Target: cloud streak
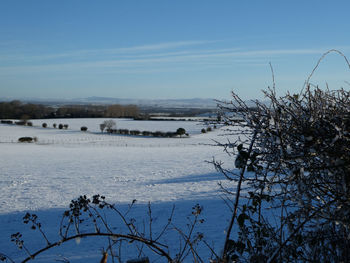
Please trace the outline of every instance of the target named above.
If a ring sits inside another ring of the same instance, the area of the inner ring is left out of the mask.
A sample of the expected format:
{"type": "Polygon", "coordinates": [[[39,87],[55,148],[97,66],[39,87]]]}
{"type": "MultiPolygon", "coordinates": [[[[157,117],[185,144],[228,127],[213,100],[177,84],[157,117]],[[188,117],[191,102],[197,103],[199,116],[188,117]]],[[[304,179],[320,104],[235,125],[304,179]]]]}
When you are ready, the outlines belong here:
{"type": "MultiPolygon", "coordinates": [[[[232,47],[228,48],[207,48],[208,45],[215,44],[220,41],[180,41],[176,42],[163,43],[112,49],[104,49],[82,50],[38,56],[27,56],[15,57],[11,59],[7,57],[10,63],[4,63],[0,64],[0,75],[28,73],[55,72],[60,72],[82,70],[107,70],[111,72],[123,72],[136,73],[145,72],[170,71],[182,69],[187,70],[194,67],[199,69],[206,68],[228,67],[241,64],[256,66],[267,65],[272,58],[279,58],[300,55],[322,55],[328,48],[302,49],[279,49],[245,50],[241,48],[232,47]]],[[[350,47],[342,47],[342,50],[349,50],[350,47]]]]}
{"type": "MultiPolygon", "coordinates": [[[[24,57],[29,60],[46,60],[64,58],[80,58],[90,56],[94,57],[97,56],[122,55],[138,54],[142,54],[142,52],[146,52],[159,51],[169,49],[175,49],[187,47],[203,45],[213,43],[220,42],[218,41],[208,41],[205,40],[201,41],[185,41],[169,42],[147,45],[136,46],[116,48],[98,49],[88,49],[76,50],[59,53],[52,54],[30,55],[25,55],[20,57],[24,57]]],[[[7,59],[19,59],[18,55],[4,55],[0,58],[7,59]]],[[[9,52],[6,50],[6,54],[9,52]]]]}

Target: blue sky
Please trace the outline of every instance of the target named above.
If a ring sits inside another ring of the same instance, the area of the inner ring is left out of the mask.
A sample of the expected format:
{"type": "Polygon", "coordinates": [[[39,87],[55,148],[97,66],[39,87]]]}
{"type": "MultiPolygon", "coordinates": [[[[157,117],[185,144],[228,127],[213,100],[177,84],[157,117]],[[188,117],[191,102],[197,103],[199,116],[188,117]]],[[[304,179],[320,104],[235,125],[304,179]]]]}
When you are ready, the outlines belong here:
{"type": "MultiPolygon", "coordinates": [[[[274,70],[277,92],[281,95],[288,91],[297,93],[323,53],[330,49],[338,49],[350,58],[350,38],[349,1],[259,1],[153,0],[134,1],[44,0],[1,0],[0,5],[0,96],[4,98],[77,98],[93,96],[128,98],[220,98],[229,98],[231,90],[245,99],[262,98],[261,90],[272,85],[270,61],[274,70]]],[[[336,89],[340,87],[350,88],[350,70],[342,57],[336,54],[332,54],[325,58],[312,78],[311,83],[336,89]]]]}

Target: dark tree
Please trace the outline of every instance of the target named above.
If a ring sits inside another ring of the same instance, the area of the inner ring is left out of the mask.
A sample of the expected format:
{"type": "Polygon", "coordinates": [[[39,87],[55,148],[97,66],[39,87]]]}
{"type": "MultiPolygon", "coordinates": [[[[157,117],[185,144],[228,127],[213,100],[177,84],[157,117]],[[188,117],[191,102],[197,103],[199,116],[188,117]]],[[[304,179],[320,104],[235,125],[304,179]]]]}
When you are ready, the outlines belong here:
{"type": "Polygon", "coordinates": [[[186,132],[187,131],[183,128],[178,128],[176,132],[177,135],[180,135],[181,138],[183,134],[184,135],[186,132]]]}

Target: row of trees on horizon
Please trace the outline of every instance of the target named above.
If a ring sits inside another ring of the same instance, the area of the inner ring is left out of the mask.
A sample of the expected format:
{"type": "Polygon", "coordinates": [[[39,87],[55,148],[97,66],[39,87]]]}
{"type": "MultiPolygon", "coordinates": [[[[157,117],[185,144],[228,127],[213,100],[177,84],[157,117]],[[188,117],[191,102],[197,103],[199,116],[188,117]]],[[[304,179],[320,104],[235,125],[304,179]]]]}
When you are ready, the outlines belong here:
{"type": "Polygon", "coordinates": [[[71,105],[56,107],[52,107],[39,104],[27,103],[23,103],[20,101],[17,100],[9,102],[0,102],[0,119],[19,119],[23,120],[34,119],[57,118],[90,118],[107,117],[109,118],[126,117],[134,118],[139,117],[140,112],[138,107],[135,105],[71,105]]]}

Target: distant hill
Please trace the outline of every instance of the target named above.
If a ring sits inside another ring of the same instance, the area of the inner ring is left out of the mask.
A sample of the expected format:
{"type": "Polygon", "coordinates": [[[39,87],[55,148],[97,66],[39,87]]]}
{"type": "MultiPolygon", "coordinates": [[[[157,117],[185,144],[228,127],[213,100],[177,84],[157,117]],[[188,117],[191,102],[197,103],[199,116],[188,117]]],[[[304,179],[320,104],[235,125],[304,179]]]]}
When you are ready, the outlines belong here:
{"type": "MultiPolygon", "coordinates": [[[[24,102],[37,103],[49,105],[62,105],[77,104],[81,105],[85,104],[96,105],[121,104],[121,105],[134,104],[139,106],[163,108],[202,108],[216,108],[216,103],[214,99],[193,98],[191,99],[138,99],[122,98],[118,98],[102,97],[94,96],[92,97],[83,98],[63,99],[54,99],[18,98],[20,101],[24,102]]],[[[7,98],[3,101],[9,101],[14,99],[7,98]]]]}
{"type": "MultiPolygon", "coordinates": [[[[125,105],[132,104],[136,105],[141,108],[155,108],[162,109],[160,108],[184,109],[188,108],[195,109],[216,109],[217,105],[216,99],[206,98],[176,99],[142,99],[120,98],[103,97],[95,96],[84,98],[62,99],[56,99],[50,98],[46,99],[30,98],[17,98],[15,99],[27,103],[43,104],[50,106],[75,105],[107,105],[116,104],[125,105]]],[[[254,101],[248,100],[244,102],[251,107],[255,105],[254,101]]],[[[13,98],[0,98],[0,102],[3,101],[9,101],[16,100],[13,98]]],[[[263,100],[259,102],[265,103],[263,100]]]]}
{"type": "Polygon", "coordinates": [[[142,106],[169,107],[174,107],[185,108],[189,107],[194,108],[215,108],[216,106],[214,99],[204,99],[200,98],[184,99],[125,99],[117,98],[95,97],[89,97],[84,99],[79,99],[79,102],[84,103],[110,104],[134,104],[142,106]]]}

